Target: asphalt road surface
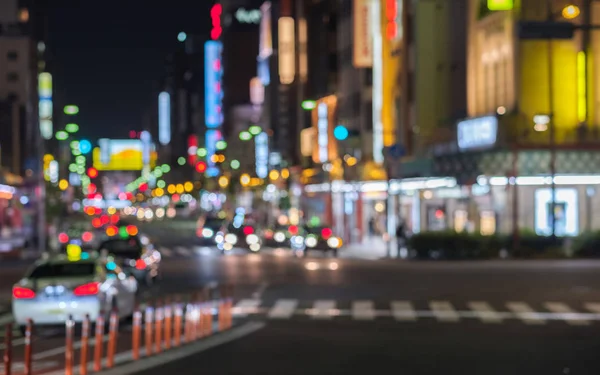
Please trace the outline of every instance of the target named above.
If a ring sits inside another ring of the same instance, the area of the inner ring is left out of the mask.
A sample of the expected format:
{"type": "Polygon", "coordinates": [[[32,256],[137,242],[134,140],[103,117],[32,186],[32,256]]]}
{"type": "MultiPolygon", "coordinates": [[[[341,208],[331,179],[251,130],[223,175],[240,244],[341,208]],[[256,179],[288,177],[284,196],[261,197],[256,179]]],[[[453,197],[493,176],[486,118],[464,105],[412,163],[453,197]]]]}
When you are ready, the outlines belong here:
{"type": "MultiPolygon", "coordinates": [[[[234,300],[235,324],[239,326],[252,321],[265,323],[264,327],[251,334],[225,344],[139,372],[147,375],[208,373],[216,374],[363,374],[367,371],[378,373],[419,374],[599,374],[600,368],[600,263],[592,261],[409,262],[392,260],[370,261],[322,257],[296,258],[284,250],[270,250],[258,255],[239,251],[223,256],[213,249],[196,246],[192,238],[183,237],[158,239],[158,245],[164,252],[163,281],[142,293],[141,302],[150,304],[176,294],[185,296],[207,285],[229,282],[236,286],[234,300]]],[[[34,338],[34,365],[38,373],[62,368],[64,359],[64,339],[61,333],[49,333],[34,338]]],[[[0,264],[0,296],[10,294],[10,285],[22,274],[25,264],[0,264]]],[[[130,349],[131,326],[126,322],[121,325],[118,354],[130,349]]],[[[17,343],[15,353],[22,352],[22,338],[15,332],[17,343]]],[[[10,321],[10,313],[0,313],[0,324],[10,321]]]]}

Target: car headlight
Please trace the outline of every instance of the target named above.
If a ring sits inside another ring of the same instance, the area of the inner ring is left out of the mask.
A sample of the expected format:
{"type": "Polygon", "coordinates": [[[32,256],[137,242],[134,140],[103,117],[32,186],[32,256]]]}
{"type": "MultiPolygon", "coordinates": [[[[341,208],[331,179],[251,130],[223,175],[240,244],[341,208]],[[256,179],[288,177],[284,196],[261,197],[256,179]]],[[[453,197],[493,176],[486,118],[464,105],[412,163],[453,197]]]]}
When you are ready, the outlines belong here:
{"type": "Polygon", "coordinates": [[[254,243],[249,246],[250,250],[256,252],[260,250],[260,245],[258,243],[254,243]]]}
{"type": "Polygon", "coordinates": [[[213,236],[214,235],[214,231],[209,228],[204,228],[202,231],[202,236],[208,238],[213,236]]]}
{"type": "Polygon", "coordinates": [[[237,243],[238,239],[236,235],[231,233],[229,233],[225,235],[225,242],[231,244],[231,245],[235,245],[237,243]]]}
{"type": "Polygon", "coordinates": [[[286,237],[284,233],[282,232],[276,232],[274,236],[275,241],[280,243],[285,241],[286,237]]]}
{"type": "Polygon", "coordinates": [[[340,247],[342,243],[341,239],[340,239],[336,237],[332,237],[327,240],[327,242],[328,246],[332,248],[338,248],[340,247]]]}
{"type": "Polygon", "coordinates": [[[300,246],[304,244],[304,237],[300,236],[294,236],[292,239],[293,243],[296,245],[300,246]]]}
{"type": "Polygon", "coordinates": [[[260,241],[259,240],[258,236],[254,234],[251,234],[247,236],[246,239],[247,244],[250,245],[256,244],[260,241]]]}
{"type": "Polygon", "coordinates": [[[317,244],[317,239],[315,236],[311,235],[312,236],[308,236],[305,241],[307,247],[311,247],[312,248],[316,246],[317,244]]]}
{"type": "Polygon", "coordinates": [[[215,237],[215,242],[218,244],[223,243],[225,239],[224,235],[223,234],[219,232],[215,237]]]}

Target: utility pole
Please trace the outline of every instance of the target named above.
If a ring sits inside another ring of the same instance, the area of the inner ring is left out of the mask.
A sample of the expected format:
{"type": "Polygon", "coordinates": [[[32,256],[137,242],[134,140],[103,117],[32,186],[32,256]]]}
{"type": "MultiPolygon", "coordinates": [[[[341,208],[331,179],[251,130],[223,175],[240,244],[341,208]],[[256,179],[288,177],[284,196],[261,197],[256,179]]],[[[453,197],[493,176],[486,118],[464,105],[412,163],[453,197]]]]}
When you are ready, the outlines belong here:
{"type": "MultiPolygon", "coordinates": [[[[553,71],[553,43],[552,38],[548,38],[547,43],[548,60],[547,64],[548,70],[548,97],[549,113],[548,115],[550,120],[549,127],[550,159],[550,167],[549,165],[551,181],[551,219],[552,239],[556,240],[556,186],[555,182],[556,168],[556,142],[554,114],[554,94],[553,71]]],[[[547,0],[547,9],[548,13],[547,18],[547,22],[553,22],[554,18],[551,0],[547,0]]]]}

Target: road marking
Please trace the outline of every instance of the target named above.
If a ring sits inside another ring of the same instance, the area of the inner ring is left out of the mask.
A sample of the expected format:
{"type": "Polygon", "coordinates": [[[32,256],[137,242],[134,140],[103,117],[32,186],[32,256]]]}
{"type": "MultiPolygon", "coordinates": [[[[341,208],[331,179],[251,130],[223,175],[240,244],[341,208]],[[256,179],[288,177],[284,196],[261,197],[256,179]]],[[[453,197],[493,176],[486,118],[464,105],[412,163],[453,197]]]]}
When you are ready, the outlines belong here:
{"type": "Polygon", "coordinates": [[[282,299],[277,301],[272,309],[268,313],[269,318],[280,319],[289,319],[295,312],[298,302],[297,300],[289,299],[282,299]]]}
{"type": "Polygon", "coordinates": [[[477,316],[485,323],[501,323],[503,319],[501,315],[493,309],[489,303],[481,301],[473,301],[468,303],[469,308],[474,311],[477,316]]]}
{"type": "Polygon", "coordinates": [[[374,305],[372,301],[354,301],[352,304],[352,315],[353,319],[358,320],[371,320],[375,319],[375,312],[374,305]]]}
{"type": "Polygon", "coordinates": [[[175,249],[175,250],[178,254],[186,257],[191,255],[189,250],[183,247],[179,246],[178,245],[175,249]]]}
{"type": "Polygon", "coordinates": [[[309,313],[314,319],[330,319],[334,316],[338,316],[340,311],[336,309],[336,302],[333,300],[316,300],[313,307],[309,313]]]}
{"type": "MultiPolygon", "coordinates": [[[[35,367],[36,372],[41,370],[58,367],[61,364],[57,361],[36,361],[33,365],[33,367],[35,367]]],[[[12,364],[12,370],[15,371],[21,372],[24,370],[25,366],[24,367],[24,362],[16,362],[12,364]]],[[[0,373],[4,373],[5,368],[3,363],[0,363],[0,373]]]]}
{"type": "Polygon", "coordinates": [[[267,282],[263,282],[256,290],[252,295],[254,299],[260,299],[269,285],[267,282]]]}
{"type": "Polygon", "coordinates": [[[417,318],[415,310],[411,302],[407,301],[392,301],[391,304],[392,314],[395,319],[399,321],[415,321],[417,318]]]}
{"type": "Polygon", "coordinates": [[[261,305],[261,300],[257,299],[243,299],[238,302],[234,307],[233,313],[241,317],[245,317],[249,314],[254,314],[258,311],[258,307],[261,305]]]}
{"type": "Polygon", "coordinates": [[[505,305],[520,319],[523,320],[524,323],[534,325],[534,324],[538,325],[545,324],[545,320],[543,315],[539,313],[534,311],[529,305],[523,302],[509,302],[505,305]]]}
{"type": "Polygon", "coordinates": [[[587,309],[593,312],[593,313],[600,314],[600,303],[585,303],[584,306],[587,309]]]}
{"type": "Polygon", "coordinates": [[[159,250],[159,251],[163,256],[167,257],[171,257],[173,254],[171,250],[167,248],[163,247],[162,246],[159,250]]]}
{"type": "Polygon", "coordinates": [[[453,307],[450,302],[446,301],[431,301],[429,304],[434,316],[435,316],[438,321],[447,322],[458,322],[460,319],[460,317],[456,310],[453,307]]]}
{"type": "Polygon", "coordinates": [[[566,323],[570,325],[577,325],[582,326],[589,325],[590,321],[583,319],[579,319],[577,318],[580,314],[573,310],[567,305],[563,303],[555,302],[546,302],[544,305],[548,310],[554,313],[564,315],[566,323]]]}
{"type": "MultiPolygon", "coordinates": [[[[241,326],[232,328],[226,331],[185,346],[167,351],[160,354],[155,354],[150,357],[146,357],[144,350],[140,355],[143,360],[131,362],[132,351],[122,352],[114,356],[114,364],[120,366],[110,369],[102,370],[102,375],[127,375],[135,373],[140,373],[155,368],[157,368],[166,363],[177,361],[190,356],[236,340],[249,335],[265,327],[265,323],[259,322],[250,322],[241,326]]],[[[62,369],[44,375],[64,375],[65,371],[62,369]]],[[[93,369],[93,362],[88,362],[88,370],[90,373],[93,369]]]]}

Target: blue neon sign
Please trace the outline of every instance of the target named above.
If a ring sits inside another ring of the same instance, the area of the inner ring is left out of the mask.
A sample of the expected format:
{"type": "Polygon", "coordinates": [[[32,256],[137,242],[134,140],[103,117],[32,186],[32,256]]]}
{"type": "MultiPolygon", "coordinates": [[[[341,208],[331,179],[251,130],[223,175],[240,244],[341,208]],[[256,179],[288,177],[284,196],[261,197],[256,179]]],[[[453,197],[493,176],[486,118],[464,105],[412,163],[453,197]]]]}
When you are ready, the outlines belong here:
{"type": "Polygon", "coordinates": [[[207,128],[217,128],[223,123],[222,104],[223,94],[221,85],[222,73],[222,66],[221,62],[222,50],[222,42],[212,40],[205,42],[205,121],[207,128]]]}
{"type": "Polygon", "coordinates": [[[205,175],[208,177],[215,177],[219,175],[219,169],[211,159],[215,154],[217,150],[216,146],[217,142],[223,139],[221,131],[212,129],[206,131],[205,136],[205,145],[207,152],[206,158],[207,168],[205,175]]]}

